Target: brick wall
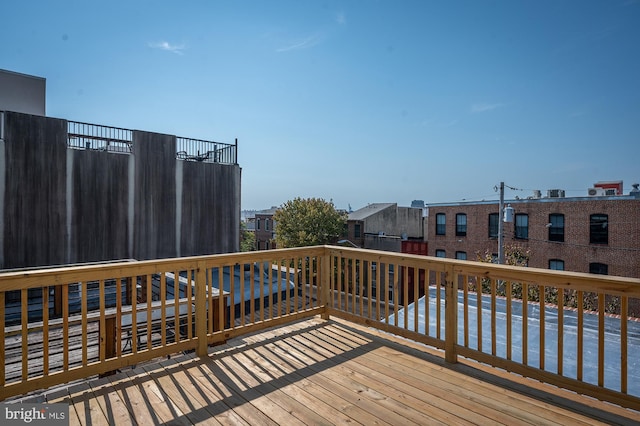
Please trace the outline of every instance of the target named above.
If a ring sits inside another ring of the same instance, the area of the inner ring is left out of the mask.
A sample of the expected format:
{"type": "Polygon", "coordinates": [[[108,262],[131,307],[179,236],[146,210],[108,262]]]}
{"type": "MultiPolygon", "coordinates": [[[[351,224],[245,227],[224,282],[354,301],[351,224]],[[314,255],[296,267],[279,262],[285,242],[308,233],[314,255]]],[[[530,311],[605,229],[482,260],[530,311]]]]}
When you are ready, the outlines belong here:
{"type": "MultiPolygon", "coordinates": [[[[505,246],[516,243],[531,250],[530,267],[548,268],[550,259],[564,260],[564,269],[579,272],[589,272],[589,263],[600,263],[608,265],[608,274],[629,277],[640,277],[640,198],[625,197],[589,197],[579,198],[516,200],[505,202],[505,206],[510,203],[515,212],[528,215],[529,239],[516,239],[514,235],[515,225],[511,223],[504,223],[505,246]],[[590,244],[590,218],[591,214],[608,214],[608,244],[590,244]],[[564,242],[549,241],[549,214],[564,214],[565,224],[564,242]]],[[[468,260],[477,260],[477,253],[486,252],[497,253],[498,247],[497,238],[489,239],[489,213],[498,213],[498,202],[480,202],[430,206],[427,223],[429,239],[429,255],[435,255],[436,250],[445,250],[447,258],[454,258],[456,251],[466,251],[468,260]],[[467,236],[455,236],[457,213],[465,213],[467,217],[467,236]],[[446,217],[446,235],[436,235],[436,213],[444,213],[446,217]]]]}

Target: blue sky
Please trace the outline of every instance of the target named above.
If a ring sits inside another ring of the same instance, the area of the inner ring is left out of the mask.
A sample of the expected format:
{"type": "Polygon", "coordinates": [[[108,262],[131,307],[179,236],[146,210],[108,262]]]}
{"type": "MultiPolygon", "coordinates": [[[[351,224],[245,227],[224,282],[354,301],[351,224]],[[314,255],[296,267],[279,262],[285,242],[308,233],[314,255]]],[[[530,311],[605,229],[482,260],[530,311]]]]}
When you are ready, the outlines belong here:
{"type": "Polygon", "coordinates": [[[0,68],[47,78],[47,116],[224,142],[239,140],[239,162],[242,168],[242,209],[263,209],[299,196],[332,199],[338,208],[358,208],[374,202],[394,202],[408,206],[416,198],[431,203],[498,198],[494,188],[501,181],[522,191],[507,190],[506,198],[527,197],[533,189],[565,189],[567,196],[583,196],[596,180],[623,180],[626,194],[640,178],[640,2],[635,0],[441,1],[146,1],[43,1],[23,0],[3,3],[0,31],[0,68]]]}

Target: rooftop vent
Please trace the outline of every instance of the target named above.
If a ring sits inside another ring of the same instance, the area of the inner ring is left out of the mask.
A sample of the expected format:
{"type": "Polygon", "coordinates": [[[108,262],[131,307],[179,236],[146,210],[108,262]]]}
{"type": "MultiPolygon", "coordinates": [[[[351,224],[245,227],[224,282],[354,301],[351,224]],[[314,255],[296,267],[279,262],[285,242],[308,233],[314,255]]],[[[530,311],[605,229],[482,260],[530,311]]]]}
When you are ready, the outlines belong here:
{"type": "Polygon", "coordinates": [[[561,189],[551,189],[547,191],[547,197],[550,198],[561,198],[565,197],[565,191],[561,189]]]}

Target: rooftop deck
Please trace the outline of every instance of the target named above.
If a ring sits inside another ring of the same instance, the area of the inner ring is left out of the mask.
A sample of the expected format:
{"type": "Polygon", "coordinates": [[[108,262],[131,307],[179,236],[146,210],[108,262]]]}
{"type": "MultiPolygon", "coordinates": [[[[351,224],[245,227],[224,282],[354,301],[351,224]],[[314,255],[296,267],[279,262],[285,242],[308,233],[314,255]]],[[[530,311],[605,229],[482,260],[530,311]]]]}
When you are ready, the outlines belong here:
{"type": "Polygon", "coordinates": [[[231,424],[466,424],[640,424],[640,407],[636,318],[629,318],[629,303],[640,297],[640,280],[635,279],[499,265],[357,249],[323,246],[269,251],[0,273],[0,394],[0,401],[69,402],[73,424],[231,424]],[[30,297],[41,293],[41,321],[29,318],[30,297]],[[72,315],[70,293],[80,292],[80,311],[72,315]],[[90,310],[90,289],[96,286],[99,310],[90,310]],[[136,298],[139,289],[151,296],[157,278],[159,294],[141,301],[136,298]],[[115,285],[115,306],[107,309],[108,286],[115,285]],[[6,307],[19,305],[18,315],[6,307]]]}
{"type": "Polygon", "coordinates": [[[116,375],[61,387],[40,395],[24,398],[23,402],[62,402],[70,404],[70,423],[99,425],[128,424],[301,424],[502,424],[562,424],[638,424],[640,413],[580,396],[568,391],[486,367],[475,362],[462,360],[456,364],[445,363],[441,352],[345,321],[313,318],[230,340],[227,344],[210,348],[208,357],[202,359],[189,354],[125,369],[116,375]]]}

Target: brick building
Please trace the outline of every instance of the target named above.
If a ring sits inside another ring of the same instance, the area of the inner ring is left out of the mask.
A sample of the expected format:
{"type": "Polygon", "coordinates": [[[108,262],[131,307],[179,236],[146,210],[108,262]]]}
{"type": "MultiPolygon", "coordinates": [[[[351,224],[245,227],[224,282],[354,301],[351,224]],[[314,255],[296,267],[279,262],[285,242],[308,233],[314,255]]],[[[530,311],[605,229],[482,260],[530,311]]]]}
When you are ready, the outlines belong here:
{"type": "Polygon", "coordinates": [[[268,250],[277,248],[275,238],[275,221],[272,219],[278,207],[272,207],[271,209],[263,210],[255,213],[255,224],[254,222],[256,247],[257,250],[268,250]]]}
{"type": "MultiPolygon", "coordinates": [[[[517,244],[531,251],[528,266],[533,267],[596,273],[640,278],[640,193],[635,186],[629,195],[602,196],[599,190],[595,196],[563,198],[556,192],[557,197],[519,199],[505,201],[505,207],[509,205],[513,208],[514,218],[513,223],[504,223],[504,246],[517,244]]],[[[429,255],[452,258],[474,260],[487,251],[497,257],[498,243],[499,205],[497,201],[430,204],[427,223],[429,255]]]]}

